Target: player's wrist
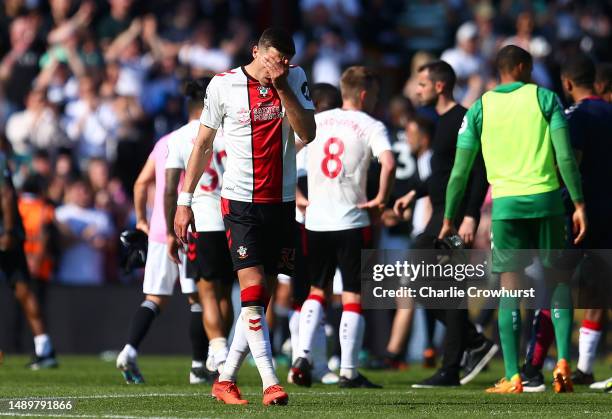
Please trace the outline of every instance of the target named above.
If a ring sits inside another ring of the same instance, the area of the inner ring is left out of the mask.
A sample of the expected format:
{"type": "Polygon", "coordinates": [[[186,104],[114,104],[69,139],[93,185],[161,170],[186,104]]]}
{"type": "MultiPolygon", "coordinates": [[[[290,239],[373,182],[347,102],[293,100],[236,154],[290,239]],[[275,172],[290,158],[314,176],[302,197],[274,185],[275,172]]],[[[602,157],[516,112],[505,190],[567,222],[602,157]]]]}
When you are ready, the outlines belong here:
{"type": "Polygon", "coordinates": [[[177,199],[177,206],[182,206],[191,207],[193,198],[193,193],[185,192],[180,192],[177,199]]]}

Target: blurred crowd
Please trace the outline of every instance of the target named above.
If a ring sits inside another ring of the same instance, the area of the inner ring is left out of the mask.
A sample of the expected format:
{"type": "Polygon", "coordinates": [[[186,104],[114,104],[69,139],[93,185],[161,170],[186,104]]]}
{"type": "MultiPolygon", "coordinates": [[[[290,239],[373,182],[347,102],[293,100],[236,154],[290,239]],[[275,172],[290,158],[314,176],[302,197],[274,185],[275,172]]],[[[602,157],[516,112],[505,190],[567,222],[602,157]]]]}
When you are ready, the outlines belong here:
{"type": "MultiPolygon", "coordinates": [[[[425,174],[426,169],[417,170],[426,156],[428,128],[414,121],[416,67],[441,56],[457,73],[456,99],[467,107],[496,82],[492,60],[500,46],[512,43],[527,49],[535,57],[534,81],[559,92],[559,65],[572,51],[583,50],[600,62],[612,60],[610,47],[612,3],[608,1],[436,0],[99,0],[4,0],[0,8],[0,148],[11,151],[11,163],[29,238],[34,238],[28,249],[30,269],[40,280],[76,284],[94,284],[131,279],[120,272],[117,232],[134,225],[132,185],[156,140],[187,122],[180,82],[189,78],[209,76],[248,62],[253,41],[267,26],[283,26],[293,31],[297,49],[293,62],[304,67],[311,83],[327,82],[337,86],[342,69],[357,63],[372,66],[384,75],[378,116],[388,123],[398,161],[398,178],[425,174]]],[[[389,212],[383,219],[382,235],[390,247],[395,237],[406,238],[419,224],[402,228],[389,212]]]]}

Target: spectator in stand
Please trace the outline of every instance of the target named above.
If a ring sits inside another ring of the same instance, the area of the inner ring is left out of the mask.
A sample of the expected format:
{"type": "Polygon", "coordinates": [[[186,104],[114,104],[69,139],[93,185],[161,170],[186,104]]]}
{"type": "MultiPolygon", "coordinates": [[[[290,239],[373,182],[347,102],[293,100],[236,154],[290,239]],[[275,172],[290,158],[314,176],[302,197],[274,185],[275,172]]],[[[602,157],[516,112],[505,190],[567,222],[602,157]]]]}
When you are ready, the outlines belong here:
{"type": "Polygon", "coordinates": [[[181,64],[190,66],[192,70],[192,77],[198,77],[213,76],[217,73],[223,72],[231,68],[232,62],[232,58],[223,49],[216,47],[215,36],[215,27],[213,23],[209,21],[204,21],[197,26],[190,41],[180,48],[178,55],[181,64]]]}
{"type": "Polygon", "coordinates": [[[398,13],[398,30],[405,40],[404,45],[409,52],[423,51],[429,51],[435,53],[441,52],[445,47],[448,36],[447,29],[449,27],[448,10],[447,2],[440,0],[415,0],[413,1],[405,2],[403,13],[398,13]]]}
{"type": "Polygon", "coordinates": [[[49,105],[46,96],[46,90],[42,89],[35,89],[28,94],[26,102],[26,109],[20,112],[15,113],[9,118],[6,128],[6,135],[10,142],[16,154],[24,156],[30,156],[35,149],[47,149],[53,156],[59,147],[66,146],[68,142],[66,135],[61,128],[57,115],[49,105]]]}
{"type": "Polygon", "coordinates": [[[455,99],[465,107],[469,107],[484,91],[484,85],[485,81],[488,77],[485,70],[485,63],[479,51],[479,35],[477,26],[473,21],[468,21],[460,26],[456,34],[456,45],[454,48],[447,50],[441,55],[441,59],[451,65],[457,76],[457,81],[454,92],[455,99]]]}
{"type": "Polygon", "coordinates": [[[119,118],[110,102],[100,99],[95,80],[90,76],[85,76],[79,80],[79,99],[68,104],[65,109],[64,126],[68,135],[77,147],[76,154],[79,160],[85,160],[96,157],[107,158],[114,154],[117,139],[119,124],[119,118]]]}
{"type": "Polygon", "coordinates": [[[111,238],[114,230],[108,212],[92,208],[92,191],[90,185],[82,179],[75,179],[68,185],[66,193],[65,204],[57,208],[56,213],[63,244],[62,254],[57,275],[60,282],[65,284],[82,285],[102,285],[105,281],[105,253],[110,245],[111,238]]]}
{"type": "Polygon", "coordinates": [[[131,11],[133,0],[108,0],[110,7],[109,13],[101,18],[97,27],[97,36],[104,50],[110,44],[112,40],[129,27],[131,22],[131,11]]]}

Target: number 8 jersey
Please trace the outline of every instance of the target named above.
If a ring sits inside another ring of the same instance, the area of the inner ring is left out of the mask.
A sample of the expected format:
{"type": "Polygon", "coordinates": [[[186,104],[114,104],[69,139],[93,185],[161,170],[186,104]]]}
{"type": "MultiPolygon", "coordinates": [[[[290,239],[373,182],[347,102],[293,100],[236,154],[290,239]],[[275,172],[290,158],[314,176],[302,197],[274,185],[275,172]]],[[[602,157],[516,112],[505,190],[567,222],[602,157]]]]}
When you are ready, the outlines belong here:
{"type": "MultiPolygon", "coordinates": [[[[222,131],[218,129],[213,145],[213,155],[209,165],[204,172],[197,185],[193,195],[192,206],[197,232],[224,231],[224,225],[221,214],[220,197],[224,167],[225,154],[222,131]]],[[[168,141],[168,156],[166,162],[166,169],[186,169],[200,125],[199,120],[192,120],[187,124],[170,134],[168,141]]]]}
{"type": "Polygon", "coordinates": [[[367,173],[372,157],[378,158],[382,152],[391,149],[387,130],[383,124],[362,111],[334,109],[315,114],[317,131],[315,140],[306,147],[307,156],[308,194],[309,205],[306,211],[306,229],[313,231],[338,231],[364,227],[370,224],[368,212],[357,207],[367,201],[366,190],[367,173]]]}

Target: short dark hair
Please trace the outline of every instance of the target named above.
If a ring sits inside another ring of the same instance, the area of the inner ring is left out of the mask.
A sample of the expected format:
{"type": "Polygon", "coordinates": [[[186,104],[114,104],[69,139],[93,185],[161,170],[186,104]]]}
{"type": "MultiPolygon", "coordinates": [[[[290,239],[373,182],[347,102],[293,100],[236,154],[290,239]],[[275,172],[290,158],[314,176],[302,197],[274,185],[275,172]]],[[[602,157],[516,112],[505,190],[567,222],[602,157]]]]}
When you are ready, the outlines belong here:
{"type": "Polygon", "coordinates": [[[568,78],[577,86],[592,88],[595,80],[595,74],[596,72],[593,60],[585,54],[581,53],[573,55],[564,61],[561,67],[561,72],[562,76],[568,78]]]}
{"type": "Polygon", "coordinates": [[[499,72],[508,72],[514,70],[520,63],[531,67],[533,64],[533,60],[531,54],[525,50],[515,45],[507,45],[499,50],[496,57],[496,67],[499,72]]]}
{"type": "Polygon", "coordinates": [[[276,49],[283,54],[291,57],[295,55],[295,45],[292,36],[286,31],[284,29],[271,27],[265,30],[260,37],[258,42],[258,46],[265,49],[272,47],[276,49]]]}
{"type": "Polygon", "coordinates": [[[315,106],[316,113],[340,107],[342,104],[342,100],[339,89],[332,85],[327,83],[316,83],[311,90],[311,98],[315,106]]]}
{"type": "Polygon", "coordinates": [[[370,69],[364,66],[351,66],[343,72],[340,81],[341,94],[342,98],[347,98],[354,99],[361,91],[369,89],[375,84],[379,82],[377,74],[370,69]]]}
{"type": "Polygon", "coordinates": [[[595,83],[602,85],[602,89],[600,93],[607,93],[612,92],[612,63],[602,63],[597,66],[596,70],[595,83]]]}
{"type": "Polygon", "coordinates": [[[425,64],[418,68],[418,72],[428,71],[430,80],[434,83],[439,82],[444,83],[444,91],[451,92],[454,88],[456,81],[456,75],[452,67],[446,61],[438,60],[425,64]]]}
{"type": "Polygon", "coordinates": [[[435,123],[429,118],[421,115],[417,115],[412,118],[410,122],[415,123],[420,131],[428,137],[430,141],[433,139],[435,128],[435,123]]]}
{"type": "Polygon", "coordinates": [[[203,78],[191,80],[186,81],[183,86],[183,92],[186,98],[188,111],[190,112],[196,108],[202,108],[204,100],[206,94],[206,90],[211,79],[207,77],[203,77],[203,78]]]}
{"type": "Polygon", "coordinates": [[[22,192],[37,195],[41,194],[45,189],[47,184],[46,180],[39,174],[35,173],[29,175],[25,180],[22,186],[22,192]]]}

